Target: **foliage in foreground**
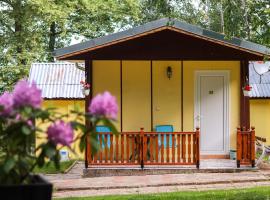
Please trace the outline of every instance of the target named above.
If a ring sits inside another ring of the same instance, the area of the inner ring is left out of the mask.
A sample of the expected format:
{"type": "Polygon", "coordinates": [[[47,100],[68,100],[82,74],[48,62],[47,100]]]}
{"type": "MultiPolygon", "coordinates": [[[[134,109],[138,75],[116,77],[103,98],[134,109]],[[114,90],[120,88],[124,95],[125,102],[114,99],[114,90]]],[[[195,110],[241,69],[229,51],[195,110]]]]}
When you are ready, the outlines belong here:
{"type": "Polygon", "coordinates": [[[120,195],[110,196],[93,197],[71,198],[63,198],[60,200],[134,200],[132,199],[141,200],[172,200],[208,200],[236,200],[234,199],[241,200],[266,200],[270,199],[270,187],[256,187],[254,188],[234,190],[212,191],[192,192],[188,191],[169,193],[148,194],[146,195],[126,195],[118,196],[120,195]]]}
{"type": "Polygon", "coordinates": [[[0,96],[0,184],[28,184],[31,180],[31,175],[33,171],[37,166],[40,168],[46,165],[46,161],[52,161],[58,169],[59,163],[60,158],[59,151],[62,147],[66,147],[74,152],[70,145],[75,141],[79,141],[80,151],[83,152],[85,148],[85,142],[87,138],[94,154],[98,149],[97,140],[98,140],[95,128],[98,123],[103,124],[111,128],[112,132],[116,133],[116,130],[111,121],[116,119],[118,108],[115,97],[111,96],[110,92],[105,92],[96,96],[92,100],[87,113],[81,113],[77,111],[73,111],[75,117],[75,121],[63,122],[64,115],[59,114],[49,109],[41,109],[42,102],[41,91],[37,87],[35,83],[29,83],[25,80],[21,80],[15,86],[14,90],[10,93],[6,92],[0,96]],[[45,129],[39,128],[36,124],[37,120],[50,126],[45,129]],[[33,141],[36,137],[41,138],[42,143],[35,146],[33,141]],[[80,123],[85,116],[88,124],[92,123],[92,126],[85,126],[85,124],[80,123]],[[74,131],[79,131],[78,136],[74,137],[74,131]]]}

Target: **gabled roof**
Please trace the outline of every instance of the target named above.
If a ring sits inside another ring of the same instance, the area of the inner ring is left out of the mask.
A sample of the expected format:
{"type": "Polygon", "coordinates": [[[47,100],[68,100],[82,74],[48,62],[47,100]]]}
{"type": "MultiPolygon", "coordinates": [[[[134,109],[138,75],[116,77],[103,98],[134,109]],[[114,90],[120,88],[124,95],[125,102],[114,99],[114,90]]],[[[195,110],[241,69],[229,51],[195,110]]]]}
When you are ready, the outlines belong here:
{"type": "Polygon", "coordinates": [[[193,37],[198,37],[202,39],[217,43],[234,48],[242,51],[247,52],[261,56],[270,55],[270,49],[264,46],[254,43],[236,38],[229,40],[225,39],[224,35],[219,33],[204,29],[200,27],[185,23],[178,20],[172,19],[165,18],[158,20],[147,23],[143,25],[120,32],[112,34],[102,37],[94,39],[67,47],[55,50],[54,55],[56,58],[61,59],[84,52],[91,51],[98,48],[102,48],[108,46],[124,41],[132,39],[163,30],[167,29],[177,31],[189,35],[193,37]]]}
{"type": "MultiPolygon", "coordinates": [[[[267,72],[260,76],[255,70],[254,68],[254,64],[258,65],[256,67],[258,68],[263,67],[263,66],[255,62],[250,62],[249,67],[249,82],[252,88],[251,97],[252,98],[270,98],[270,72],[267,72]]],[[[268,62],[267,63],[270,67],[270,62],[268,62]]]]}
{"type": "Polygon", "coordinates": [[[29,79],[30,82],[35,81],[38,87],[38,88],[42,90],[42,97],[48,99],[62,98],[71,99],[80,99],[84,98],[81,91],[80,81],[84,79],[84,72],[76,67],[74,63],[64,62],[57,63],[33,63],[30,70],[29,79]]]}

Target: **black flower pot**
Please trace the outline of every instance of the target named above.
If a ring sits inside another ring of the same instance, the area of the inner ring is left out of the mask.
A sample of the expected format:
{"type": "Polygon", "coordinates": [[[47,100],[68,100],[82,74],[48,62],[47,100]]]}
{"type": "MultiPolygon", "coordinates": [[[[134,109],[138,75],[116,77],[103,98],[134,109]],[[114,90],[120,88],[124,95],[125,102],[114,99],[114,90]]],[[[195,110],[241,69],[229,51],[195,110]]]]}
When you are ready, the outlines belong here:
{"type": "Polygon", "coordinates": [[[0,185],[0,199],[7,200],[51,200],[52,194],[52,184],[47,181],[40,176],[38,175],[33,175],[31,178],[31,182],[30,184],[20,185],[0,185]]]}

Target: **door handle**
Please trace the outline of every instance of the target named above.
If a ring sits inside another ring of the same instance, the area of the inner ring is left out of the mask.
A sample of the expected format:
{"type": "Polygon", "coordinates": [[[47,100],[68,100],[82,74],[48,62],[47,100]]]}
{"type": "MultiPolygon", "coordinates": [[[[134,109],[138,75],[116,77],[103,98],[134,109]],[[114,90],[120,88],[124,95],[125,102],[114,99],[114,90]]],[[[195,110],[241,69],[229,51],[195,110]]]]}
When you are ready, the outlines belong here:
{"type": "Polygon", "coordinates": [[[194,118],[198,121],[202,119],[200,118],[204,118],[203,117],[202,115],[198,115],[194,118]]]}

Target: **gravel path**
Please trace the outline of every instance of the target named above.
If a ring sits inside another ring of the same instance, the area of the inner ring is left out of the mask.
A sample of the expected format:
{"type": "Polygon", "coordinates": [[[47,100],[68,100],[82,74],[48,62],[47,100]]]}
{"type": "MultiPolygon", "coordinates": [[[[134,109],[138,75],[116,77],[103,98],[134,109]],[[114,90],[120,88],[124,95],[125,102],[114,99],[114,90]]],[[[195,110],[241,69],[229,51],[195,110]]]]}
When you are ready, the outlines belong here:
{"type": "Polygon", "coordinates": [[[180,174],[147,175],[141,176],[118,176],[104,177],[82,178],[82,170],[84,167],[84,162],[77,162],[69,172],[65,174],[43,175],[54,184],[55,191],[53,196],[57,198],[70,197],[97,196],[127,194],[141,194],[165,192],[188,191],[201,191],[206,190],[227,189],[248,188],[258,186],[270,186],[270,170],[246,171],[235,173],[202,173],[180,174]]]}

